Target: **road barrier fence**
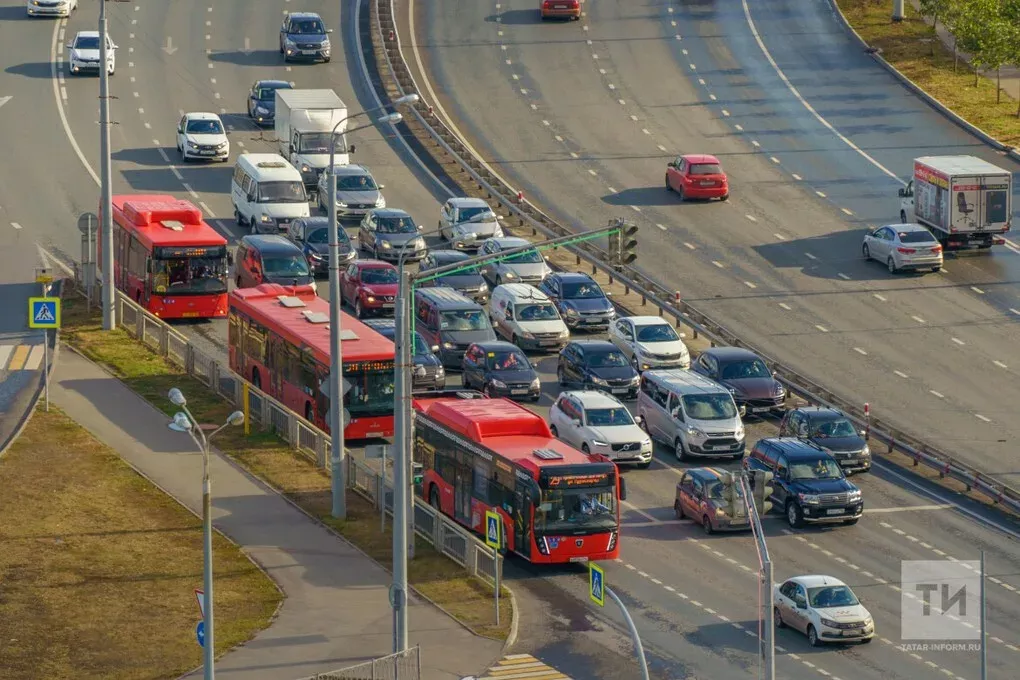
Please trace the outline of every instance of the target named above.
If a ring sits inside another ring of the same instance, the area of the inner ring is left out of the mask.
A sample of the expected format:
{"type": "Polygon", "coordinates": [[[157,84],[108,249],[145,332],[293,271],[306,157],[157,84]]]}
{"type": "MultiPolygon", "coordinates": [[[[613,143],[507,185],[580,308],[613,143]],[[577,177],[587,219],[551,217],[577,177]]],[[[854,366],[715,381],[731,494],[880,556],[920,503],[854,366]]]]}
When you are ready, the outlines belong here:
{"type": "MultiPolygon", "coordinates": [[[[766,360],[789,391],[810,403],[838,408],[869,433],[869,437],[884,443],[889,454],[897,451],[909,457],[915,467],[922,466],[935,470],[941,478],[952,479],[1013,512],[1020,514],[1020,491],[976,469],[929,442],[925,442],[871,413],[865,414],[862,404],[854,403],[745,342],[685,300],[675,291],[631,265],[610,265],[608,252],[593,241],[564,247],[574,255],[578,266],[586,262],[593,272],[601,271],[627,291],[641,297],[641,307],[650,304],[658,309],[659,314],[691,329],[695,338],[702,334],[715,346],[737,346],[753,350],[766,360]]],[[[454,181],[483,193],[493,210],[515,219],[517,229],[530,229],[532,237],[553,238],[583,231],[584,227],[572,229],[557,222],[526,200],[522,191],[511,186],[476,156],[447,125],[426,100],[404,57],[399,28],[395,21],[395,0],[368,0],[370,28],[378,75],[383,91],[378,93],[385,104],[413,91],[421,97],[416,104],[401,106],[401,111],[427,134],[431,144],[417,144],[449,173],[454,181]]],[[[406,122],[396,126],[400,134],[413,135],[406,122]]]]}
{"type": "Polygon", "coordinates": [[[420,680],[421,676],[420,646],[415,646],[404,651],[346,668],[306,677],[300,680],[420,680]]]}

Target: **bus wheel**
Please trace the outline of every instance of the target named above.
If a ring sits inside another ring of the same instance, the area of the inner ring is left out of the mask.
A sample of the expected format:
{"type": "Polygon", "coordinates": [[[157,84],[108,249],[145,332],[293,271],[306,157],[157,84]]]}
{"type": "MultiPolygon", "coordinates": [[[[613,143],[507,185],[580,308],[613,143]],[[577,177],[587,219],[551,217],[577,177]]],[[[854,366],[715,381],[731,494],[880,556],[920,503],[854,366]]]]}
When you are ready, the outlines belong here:
{"type": "Polygon", "coordinates": [[[313,420],[313,410],[311,402],[306,402],[304,412],[304,416],[307,421],[312,422],[313,420]]]}
{"type": "Polygon", "coordinates": [[[438,511],[441,511],[440,499],[439,498],[439,493],[436,486],[432,485],[430,492],[430,505],[438,511]]]}
{"type": "Polygon", "coordinates": [[[261,378],[259,370],[257,368],[252,370],[252,383],[256,388],[261,389],[261,378]]]}

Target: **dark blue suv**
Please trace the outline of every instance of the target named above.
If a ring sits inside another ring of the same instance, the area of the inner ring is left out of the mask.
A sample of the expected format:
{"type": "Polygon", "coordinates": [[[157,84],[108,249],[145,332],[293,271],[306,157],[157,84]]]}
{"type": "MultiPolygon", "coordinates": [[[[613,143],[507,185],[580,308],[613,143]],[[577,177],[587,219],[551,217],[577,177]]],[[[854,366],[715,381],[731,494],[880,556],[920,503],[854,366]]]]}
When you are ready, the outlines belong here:
{"type": "Polygon", "coordinates": [[[592,277],[584,273],[556,272],[546,277],[539,287],[553,302],[569,329],[596,330],[606,330],[617,314],[607,294],[592,277]]]}
{"type": "Polygon", "coordinates": [[[279,46],[280,53],[284,55],[284,61],[300,60],[329,62],[331,58],[331,45],[328,34],[333,30],[326,28],[324,23],[318,14],[309,12],[294,12],[285,15],[280,29],[279,46]]]}
{"type": "Polygon", "coordinates": [[[759,439],[743,463],[745,469],[766,471],[774,473],[772,500],[774,508],[783,510],[790,526],[796,528],[808,523],[837,523],[856,524],[862,515],[864,506],[861,490],[848,480],[841,467],[831,455],[811,442],[789,437],[759,439]]]}

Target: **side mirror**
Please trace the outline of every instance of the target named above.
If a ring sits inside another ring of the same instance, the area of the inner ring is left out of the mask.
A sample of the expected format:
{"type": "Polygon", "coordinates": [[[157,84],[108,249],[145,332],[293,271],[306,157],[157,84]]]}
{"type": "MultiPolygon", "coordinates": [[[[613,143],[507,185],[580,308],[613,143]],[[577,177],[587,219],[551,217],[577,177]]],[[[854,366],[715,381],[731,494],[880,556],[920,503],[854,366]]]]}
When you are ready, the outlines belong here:
{"type": "Polygon", "coordinates": [[[434,353],[438,352],[440,349],[439,345],[432,345],[430,349],[434,353]]]}
{"type": "Polygon", "coordinates": [[[356,147],[355,145],[352,145],[348,147],[347,152],[348,154],[352,154],[355,153],[356,147]]]}
{"type": "Polygon", "coordinates": [[[860,430],[859,433],[860,436],[863,437],[867,436],[867,431],[865,430],[860,430]]]}
{"type": "Polygon", "coordinates": [[[425,226],[420,224],[418,225],[417,226],[417,230],[420,232],[425,230],[425,226]]]}
{"type": "Polygon", "coordinates": [[[68,42],[66,45],[66,48],[69,49],[73,49],[73,44],[72,42],[68,42]]]}
{"type": "Polygon", "coordinates": [[[612,295],[613,295],[611,291],[603,291],[606,297],[612,297],[612,295]]]}
{"type": "Polygon", "coordinates": [[[504,221],[504,217],[501,215],[497,215],[496,217],[498,221],[504,221]]]}
{"type": "Polygon", "coordinates": [[[332,33],[334,32],[334,29],[327,29],[327,33],[331,34],[332,33]]]}
{"type": "Polygon", "coordinates": [[[619,496],[621,501],[627,501],[627,489],[626,480],[621,476],[619,479],[619,486],[620,484],[619,492],[619,496]]]}
{"type": "Polygon", "coordinates": [[[778,375],[776,371],[772,371],[772,377],[775,378],[778,376],[778,375]]]}
{"type": "Polygon", "coordinates": [[[636,415],[633,419],[636,424],[640,425],[644,422],[644,418],[640,415],[636,415]]]}
{"type": "Polygon", "coordinates": [[[381,184],[379,184],[378,187],[379,190],[385,189],[385,185],[381,184]]]}

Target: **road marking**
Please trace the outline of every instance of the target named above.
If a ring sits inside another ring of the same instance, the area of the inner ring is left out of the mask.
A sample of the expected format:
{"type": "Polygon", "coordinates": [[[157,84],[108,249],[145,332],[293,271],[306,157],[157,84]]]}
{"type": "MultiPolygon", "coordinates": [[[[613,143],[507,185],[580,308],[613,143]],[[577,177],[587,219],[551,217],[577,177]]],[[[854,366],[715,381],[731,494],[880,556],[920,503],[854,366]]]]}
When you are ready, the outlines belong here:
{"type": "Polygon", "coordinates": [[[965,342],[955,337],[951,337],[951,341],[957,344],[962,346],[965,345],[965,342]]]}
{"type": "Polygon", "coordinates": [[[689,249],[691,250],[695,250],[696,249],[695,245],[692,244],[688,242],[684,242],[683,245],[689,249]]]}
{"type": "Polygon", "coordinates": [[[792,173],[791,175],[793,179],[797,181],[801,181],[802,179],[803,178],[799,175],[795,173],[792,173]]]}
{"type": "Polygon", "coordinates": [[[636,122],[637,120],[638,122],[638,117],[635,115],[630,115],[631,120],[636,122]]]}
{"type": "Polygon", "coordinates": [[[193,198],[198,199],[199,195],[193,190],[189,184],[186,183],[182,185],[186,190],[193,198]]]}
{"type": "Polygon", "coordinates": [[[626,101],[622,99],[619,99],[617,100],[620,105],[626,105],[626,101]]]}
{"type": "Polygon", "coordinates": [[[825,333],[829,332],[827,328],[823,326],[815,324],[815,328],[821,332],[825,333]]]}
{"type": "Polygon", "coordinates": [[[785,303],[779,302],[781,303],[778,303],[780,307],[788,311],[792,311],[791,307],[785,303]]]}
{"type": "Polygon", "coordinates": [[[759,142],[755,140],[751,140],[751,144],[756,148],[759,148],[760,146],[759,142]]]}
{"type": "Polygon", "coordinates": [[[812,260],[817,260],[816,256],[809,252],[806,252],[804,253],[806,257],[812,260]]]}
{"type": "Polygon", "coordinates": [[[979,414],[974,414],[977,418],[985,422],[991,422],[991,419],[986,417],[986,416],[979,414]]]}
{"type": "Polygon", "coordinates": [[[886,300],[888,299],[879,294],[875,293],[873,296],[874,297],[880,301],[884,302],[888,301],[886,300]]]}
{"type": "Polygon", "coordinates": [[[666,147],[662,145],[658,145],[658,149],[663,152],[667,152],[667,148],[666,147]]]}
{"type": "Polygon", "coordinates": [[[208,205],[203,202],[199,201],[199,206],[205,211],[206,215],[206,216],[210,217],[213,215],[213,211],[210,209],[208,205]]]}
{"type": "Polygon", "coordinates": [[[983,294],[986,292],[980,288],[975,286],[971,286],[971,290],[978,294],[983,294]]]}
{"type": "Polygon", "coordinates": [[[859,347],[853,347],[852,350],[862,355],[867,356],[868,353],[863,349],[859,347]]]}
{"type": "Polygon", "coordinates": [[[2,370],[6,367],[7,361],[13,351],[14,346],[10,345],[0,345],[0,370],[2,370]]]}
{"type": "Polygon", "coordinates": [[[1006,364],[998,360],[993,360],[993,363],[998,367],[1002,369],[1007,369],[1008,367],[1006,364]]]}
{"type": "Polygon", "coordinates": [[[542,122],[543,125],[549,127],[547,126],[551,126],[551,124],[549,120],[547,120],[543,119],[542,122]]]}
{"type": "Polygon", "coordinates": [[[656,227],[663,231],[665,231],[667,230],[666,226],[660,223],[656,223],[656,227]]]}
{"type": "Polygon", "coordinates": [[[651,133],[648,129],[644,128],[642,128],[642,133],[646,135],[651,135],[651,133]]]}
{"type": "Polygon", "coordinates": [[[633,206],[632,204],[631,209],[633,210],[640,213],[641,212],[641,208],[637,206],[633,206]]]}
{"type": "MultiPolygon", "coordinates": [[[[905,512],[938,510],[951,509],[955,506],[951,504],[932,504],[928,505],[906,506],[899,507],[881,508],[871,508],[868,510],[869,514],[879,513],[883,514],[905,512]]],[[[886,528],[892,528],[892,526],[880,521],[880,525],[886,528]]]]}
{"type": "Polygon", "coordinates": [[[773,156],[771,156],[770,159],[774,164],[779,164],[780,162],[781,161],[777,158],[773,156]]]}
{"type": "Polygon", "coordinates": [[[743,127],[741,125],[737,124],[735,124],[734,127],[738,132],[742,132],[743,131],[743,127]]]}
{"type": "Polygon", "coordinates": [[[757,288],[756,284],[753,283],[749,281],[743,281],[744,285],[751,289],[753,289],[757,288]]]}
{"type": "Polygon", "coordinates": [[[39,369],[42,363],[44,355],[44,348],[42,344],[33,346],[24,366],[23,370],[33,371],[39,369]]]}
{"type": "Polygon", "coordinates": [[[776,239],[781,241],[786,240],[785,236],[779,233],[772,234],[776,239]]]}
{"type": "Polygon", "coordinates": [[[729,111],[725,109],[722,109],[721,112],[724,117],[729,117],[730,115],[729,111]]]}
{"type": "Polygon", "coordinates": [[[894,374],[901,378],[906,379],[910,376],[898,370],[894,370],[894,374]]]}
{"type": "Polygon", "coordinates": [[[911,318],[917,322],[921,324],[925,324],[926,323],[925,319],[922,318],[918,316],[912,316],[911,318]]]}
{"type": "Polygon", "coordinates": [[[752,215],[748,214],[744,216],[750,221],[755,222],[758,220],[752,215]]]}
{"type": "Polygon", "coordinates": [[[714,265],[719,268],[723,268],[724,266],[721,262],[713,260],[712,263],[714,265]]]}
{"type": "Polygon", "coordinates": [[[562,143],[564,140],[564,138],[563,137],[559,135],[555,135],[554,137],[556,140],[557,141],[562,143]]]}
{"type": "Polygon", "coordinates": [[[837,273],[837,276],[845,280],[851,280],[851,277],[843,273],[837,273]]]}
{"type": "Polygon", "coordinates": [[[30,350],[28,345],[21,344],[15,348],[9,364],[7,368],[8,371],[22,370],[29,355],[30,350]]]}
{"type": "Polygon", "coordinates": [[[609,189],[607,190],[611,193],[618,193],[616,188],[611,186],[606,188],[609,189]]]}
{"type": "Polygon", "coordinates": [[[182,175],[176,167],[172,166],[170,166],[170,170],[179,181],[183,181],[183,177],[182,175]]]}
{"type": "Polygon", "coordinates": [[[588,169],[589,174],[593,175],[591,176],[596,176],[597,174],[597,172],[596,171],[592,169],[588,169]]]}
{"type": "Polygon", "coordinates": [[[164,149],[160,148],[157,148],[157,151],[165,162],[170,163],[170,160],[167,154],[164,149]]]}
{"type": "Polygon", "coordinates": [[[710,94],[709,96],[710,100],[715,101],[717,100],[717,98],[714,94],[710,94]]]}
{"type": "Polygon", "coordinates": [[[854,215],[853,214],[853,212],[846,208],[841,208],[841,211],[847,215],[850,216],[854,215]]]}

